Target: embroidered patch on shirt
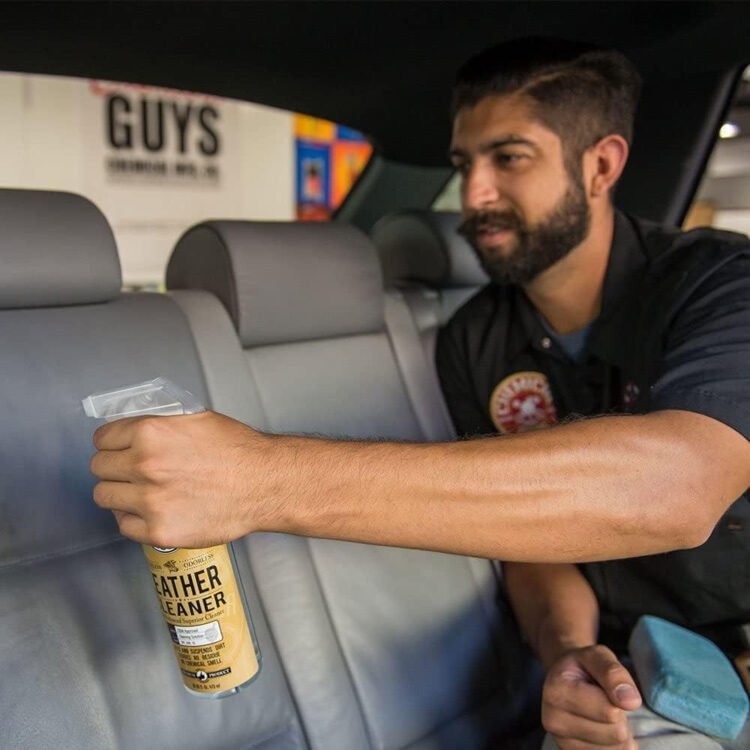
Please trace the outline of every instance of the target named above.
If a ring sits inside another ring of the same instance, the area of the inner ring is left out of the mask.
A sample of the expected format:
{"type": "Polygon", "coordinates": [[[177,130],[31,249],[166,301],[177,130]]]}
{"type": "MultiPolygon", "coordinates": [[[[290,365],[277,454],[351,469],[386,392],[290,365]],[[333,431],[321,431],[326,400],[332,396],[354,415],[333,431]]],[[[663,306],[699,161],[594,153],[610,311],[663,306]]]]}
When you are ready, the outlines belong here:
{"type": "Polygon", "coordinates": [[[548,380],[544,374],[533,371],[521,371],[508,376],[501,381],[492,392],[489,405],[491,420],[501,434],[510,434],[548,427],[557,423],[557,416],[548,380]]]}

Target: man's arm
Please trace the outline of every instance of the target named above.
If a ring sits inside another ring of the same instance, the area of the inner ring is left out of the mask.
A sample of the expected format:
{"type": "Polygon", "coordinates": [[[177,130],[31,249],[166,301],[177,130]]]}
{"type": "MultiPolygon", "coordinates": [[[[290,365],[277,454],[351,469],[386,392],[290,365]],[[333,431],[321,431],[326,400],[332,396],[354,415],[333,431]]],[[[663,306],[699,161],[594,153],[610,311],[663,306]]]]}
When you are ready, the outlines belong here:
{"type": "Polygon", "coordinates": [[[546,671],[565,653],[571,650],[591,646],[597,642],[599,608],[594,592],[578,568],[572,564],[549,564],[503,563],[503,578],[512,607],[519,625],[533,651],[537,654],[546,671]]]}
{"type": "Polygon", "coordinates": [[[750,485],[750,446],[743,436],[714,419],[688,412],[671,411],[639,416],[597,418],[516,436],[441,444],[366,443],[264,435],[218,414],[124,420],[101,427],[94,437],[99,452],[92,460],[92,471],[104,481],[95,488],[97,504],[115,510],[124,535],[161,546],[206,546],[261,530],[437,550],[517,561],[562,562],[628,557],[699,545],[705,540],[726,508],[750,485]]]}
{"type": "Polygon", "coordinates": [[[641,702],[633,677],[609,649],[596,643],[598,626],[598,605],[593,591],[577,567],[573,565],[504,563],[504,578],[509,597],[519,624],[542,662],[547,673],[542,696],[542,721],[547,731],[554,735],[561,749],[580,747],[579,742],[630,749],[636,746],[627,722],[626,711],[637,708],[641,702]]]}

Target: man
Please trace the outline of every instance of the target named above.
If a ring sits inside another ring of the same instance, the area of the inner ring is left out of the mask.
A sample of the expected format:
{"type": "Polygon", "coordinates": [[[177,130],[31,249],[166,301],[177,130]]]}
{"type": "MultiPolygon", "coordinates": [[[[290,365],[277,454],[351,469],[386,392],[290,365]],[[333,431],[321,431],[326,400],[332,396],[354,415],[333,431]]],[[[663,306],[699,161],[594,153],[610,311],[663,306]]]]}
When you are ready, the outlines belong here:
{"type": "MultiPolygon", "coordinates": [[[[494,557],[519,563],[553,563],[549,567],[510,565],[508,578],[519,620],[550,670],[545,693],[545,721],[564,747],[635,747],[623,710],[641,703],[630,675],[611,653],[596,645],[596,600],[590,585],[570,563],[625,558],[699,547],[717,529],[726,536],[724,515],[750,483],[750,397],[743,368],[750,357],[750,246],[727,238],[698,247],[705,265],[670,263],[679,235],[648,229],[641,244],[652,254],[630,254],[641,229],[615,214],[609,196],[627,160],[629,132],[611,124],[635,104],[610,95],[605,114],[564,105],[572,92],[608,90],[594,74],[614,70],[611,62],[597,56],[571,88],[558,89],[557,75],[548,72],[532,87],[520,71],[513,85],[495,90],[470,82],[454,118],[452,156],[463,177],[465,227],[494,278],[517,286],[493,286],[468,305],[441,338],[440,359],[443,383],[460,431],[471,434],[497,430],[513,435],[434,445],[352,442],[265,435],[218,414],[121,420],[97,430],[92,470],[102,480],[95,489],[95,502],[114,511],[124,535],[159,546],[209,546],[260,529],[494,557]],[[556,423],[572,412],[614,414],[522,432],[515,427],[556,423]],[[586,376],[579,381],[565,376],[580,349],[586,376]],[[493,421],[487,424],[486,402],[492,394],[493,421]],[[542,336],[523,340],[527,324],[542,336]],[[475,335],[483,324],[489,336],[475,335]],[[509,335],[493,335],[497,325],[509,335]]],[[[747,532],[734,545],[747,568],[747,532]]],[[[487,80],[487,57],[474,64],[480,83],[487,80]]],[[[750,604],[740,596],[737,613],[750,620],[750,604]]]]}
{"type": "MultiPolygon", "coordinates": [[[[493,47],[467,63],[460,71],[454,93],[453,164],[462,176],[463,230],[493,282],[459,311],[440,334],[436,360],[446,399],[458,431],[463,434],[514,433],[550,426],[575,414],[688,409],[720,419],[747,433],[747,414],[734,423],[721,417],[738,386],[707,382],[744,376],[741,351],[748,340],[748,279],[737,282],[733,274],[749,271],[747,260],[718,272],[692,295],[672,290],[678,273],[707,274],[727,259],[718,247],[739,240],[705,232],[690,239],[615,213],[610,195],[627,157],[640,81],[634,67],[620,54],[580,45],[528,40],[493,47]],[[728,399],[718,410],[710,401],[728,399]]],[[[639,698],[628,673],[614,655],[625,653],[628,635],[639,615],[649,613],[707,632],[729,650],[738,650],[734,625],[750,619],[750,579],[740,571],[750,563],[750,536],[740,528],[749,515],[747,502],[740,503],[701,549],[607,563],[542,565],[511,563],[504,565],[507,590],[519,622],[548,671],[543,698],[543,722],[562,747],[636,746],[633,737],[662,736],[641,747],[712,748],[718,745],[643,711],[634,713],[629,726],[621,710],[638,706],[639,698]]]]}

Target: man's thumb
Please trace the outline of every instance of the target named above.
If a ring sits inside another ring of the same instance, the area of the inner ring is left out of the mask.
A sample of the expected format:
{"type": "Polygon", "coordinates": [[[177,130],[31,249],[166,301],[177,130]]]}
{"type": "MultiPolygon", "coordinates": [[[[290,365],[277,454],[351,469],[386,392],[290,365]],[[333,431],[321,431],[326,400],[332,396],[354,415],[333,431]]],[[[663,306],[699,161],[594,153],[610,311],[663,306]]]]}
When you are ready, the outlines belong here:
{"type": "Polygon", "coordinates": [[[638,708],[641,704],[641,697],[638,691],[631,682],[622,682],[614,687],[612,694],[613,703],[624,710],[632,710],[638,708]]]}
{"type": "Polygon", "coordinates": [[[641,697],[631,674],[621,663],[610,649],[599,646],[586,654],[586,668],[589,673],[606,692],[612,704],[626,711],[638,708],[641,704],[641,697]]]}

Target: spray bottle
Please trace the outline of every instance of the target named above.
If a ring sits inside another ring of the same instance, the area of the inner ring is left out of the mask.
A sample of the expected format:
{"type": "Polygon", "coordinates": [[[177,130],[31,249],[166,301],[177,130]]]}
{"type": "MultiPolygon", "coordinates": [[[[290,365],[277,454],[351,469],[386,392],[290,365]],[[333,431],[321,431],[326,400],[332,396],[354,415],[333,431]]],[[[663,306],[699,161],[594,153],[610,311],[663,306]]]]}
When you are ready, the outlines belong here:
{"type": "MultiPolygon", "coordinates": [[[[244,591],[238,573],[234,551],[229,544],[200,549],[161,548],[144,544],[143,548],[186,689],[192,694],[202,697],[220,698],[235,694],[252,682],[260,671],[261,659],[244,591]]],[[[82,400],[87,416],[110,421],[131,416],[195,414],[206,410],[193,395],[164,378],[157,379],[106,392],[93,394],[82,400]]]]}

